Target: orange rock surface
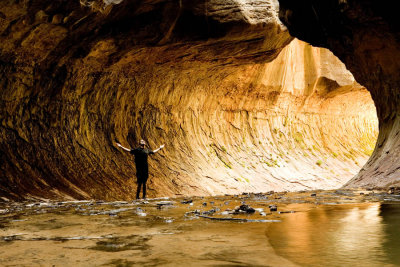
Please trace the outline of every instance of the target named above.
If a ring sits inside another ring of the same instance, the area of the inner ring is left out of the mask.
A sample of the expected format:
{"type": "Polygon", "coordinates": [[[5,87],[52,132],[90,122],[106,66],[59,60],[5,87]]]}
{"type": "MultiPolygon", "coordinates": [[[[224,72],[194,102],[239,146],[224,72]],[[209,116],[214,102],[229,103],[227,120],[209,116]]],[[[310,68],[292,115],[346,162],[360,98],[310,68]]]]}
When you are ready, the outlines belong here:
{"type": "Polygon", "coordinates": [[[290,36],[285,26],[278,19],[278,3],[274,1],[214,1],[193,3],[160,1],[146,1],[140,5],[133,1],[86,1],[76,2],[36,1],[25,3],[6,1],[0,3],[0,65],[1,85],[0,168],[1,196],[14,199],[30,197],[63,198],[132,199],[136,188],[133,157],[115,146],[117,140],[127,147],[134,147],[142,137],[154,149],[163,142],[167,146],[149,160],[150,168],[149,196],[202,195],[276,190],[327,189],[340,187],[356,174],[373,150],[377,133],[376,111],[368,91],[356,81],[344,65],[328,49],[314,48],[290,36]]]}
{"type": "Polygon", "coordinates": [[[399,164],[400,152],[399,95],[398,91],[400,86],[400,48],[399,44],[400,36],[398,16],[394,2],[387,1],[383,2],[371,1],[336,1],[332,0],[317,2],[304,2],[288,0],[280,0],[280,17],[288,26],[291,34],[314,45],[322,46],[330,49],[343,61],[359,83],[363,84],[370,92],[376,107],[379,124],[379,134],[376,147],[372,155],[359,174],[345,185],[350,188],[383,188],[400,186],[400,169],[399,164]]]}

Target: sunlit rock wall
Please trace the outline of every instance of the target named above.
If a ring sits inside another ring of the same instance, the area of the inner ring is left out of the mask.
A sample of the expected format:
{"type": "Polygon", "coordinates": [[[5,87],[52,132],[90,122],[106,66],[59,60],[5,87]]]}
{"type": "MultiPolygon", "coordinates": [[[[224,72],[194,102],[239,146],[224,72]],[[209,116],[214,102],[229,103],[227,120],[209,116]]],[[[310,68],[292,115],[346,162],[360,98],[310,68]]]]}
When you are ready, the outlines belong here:
{"type": "Polygon", "coordinates": [[[379,135],[376,147],[371,157],[358,175],[351,180],[346,186],[352,188],[362,187],[381,188],[400,186],[400,168],[399,164],[400,154],[400,104],[399,94],[400,82],[400,26],[396,2],[390,1],[364,1],[347,0],[311,1],[280,0],[281,8],[280,15],[282,19],[289,27],[291,34],[312,44],[328,48],[336,54],[345,64],[359,82],[368,88],[375,103],[379,122],[379,135]]]}
{"type": "Polygon", "coordinates": [[[22,197],[128,199],[133,198],[136,185],[133,157],[115,146],[117,140],[127,147],[135,147],[139,139],[144,138],[153,149],[165,142],[165,149],[150,158],[149,196],[221,194],[248,191],[291,190],[339,187],[352,177],[367,159],[374,146],[377,126],[374,107],[368,92],[356,82],[341,62],[327,50],[314,48],[291,38],[277,17],[278,5],[276,1],[210,1],[206,2],[126,1],[86,1],[4,1],[0,3],[0,66],[1,84],[0,169],[1,195],[8,198],[22,197]]]}

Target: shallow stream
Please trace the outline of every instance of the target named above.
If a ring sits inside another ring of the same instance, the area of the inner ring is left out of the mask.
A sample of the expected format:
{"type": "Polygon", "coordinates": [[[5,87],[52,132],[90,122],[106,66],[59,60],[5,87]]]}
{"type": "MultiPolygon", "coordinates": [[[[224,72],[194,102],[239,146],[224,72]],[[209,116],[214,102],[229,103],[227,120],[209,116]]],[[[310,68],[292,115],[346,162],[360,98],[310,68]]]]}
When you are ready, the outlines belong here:
{"type": "Polygon", "coordinates": [[[338,190],[334,191],[306,191],[293,193],[275,192],[226,196],[182,198],[170,199],[165,198],[131,202],[111,202],[95,201],[0,203],[0,266],[210,266],[400,266],[400,196],[394,194],[338,190]]]}

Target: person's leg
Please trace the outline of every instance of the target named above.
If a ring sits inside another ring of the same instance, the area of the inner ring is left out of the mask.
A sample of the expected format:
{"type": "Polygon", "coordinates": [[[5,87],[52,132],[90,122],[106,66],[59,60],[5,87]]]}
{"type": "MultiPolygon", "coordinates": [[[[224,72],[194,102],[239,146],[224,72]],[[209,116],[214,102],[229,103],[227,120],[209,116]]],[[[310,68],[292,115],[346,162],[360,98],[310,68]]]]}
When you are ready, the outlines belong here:
{"type": "Polygon", "coordinates": [[[144,181],[143,184],[143,199],[146,199],[146,181],[144,181]]]}
{"type": "Polygon", "coordinates": [[[149,174],[148,173],[148,169],[146,168],[143,169],[143,174],[142,178],[144,179],[142,179],[143,185],[143,199],[147,198],[146,197],[146,185],[148,178],[149,174]]]}
{"type": "Polygon", "coordinates": [[[136,199],[139,199],[140,191],[141,189],[142,183],[139,179],[137,182],[137,186],[136,199]]]}

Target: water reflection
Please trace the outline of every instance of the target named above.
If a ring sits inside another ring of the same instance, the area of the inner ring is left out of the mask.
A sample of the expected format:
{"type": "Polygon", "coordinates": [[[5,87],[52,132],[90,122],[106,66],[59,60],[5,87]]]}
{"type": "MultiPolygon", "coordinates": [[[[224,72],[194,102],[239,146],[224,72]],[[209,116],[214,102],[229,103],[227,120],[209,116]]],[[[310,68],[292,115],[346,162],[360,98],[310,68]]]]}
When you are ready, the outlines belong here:
{"type": "Polygon", "coordinates": [[[400,205],[386,204],[381,204],[380,207],[380,212],[379,214],[382,218],[383,229],[386,234],[383,244],[384,250],[386,254],[388,261],[396,265],[396,266],[400,266],[400,205]]]}
{"type": "Polygon", "coordinates": [[[277,253],[303,266],[400,266],[400,227],[400,205],[395,205],[374,203],[368,204],[321,206],[305,212],[296,213],[285,217],[282,223],[278,225],[272,224],[268,229],[267,234],[277,253]]]}
{"type": "Polygon", "coordinates": [[[318,192],[317,197],[309,192],[226,196],[202,198],[161,200],[157,199],[140,202],[118,202],[87,201],[27,203],[0,203],[0,266],[73,266],[175,266],[179,264],[183,266],[338,266],[400,266],[400,197],[373,194],[369,196],[340,191],[330,192],[318,192]],[[244,202],[258,212],[233,214],[229,213],[244,202]],[[392,199],[395,204],[378,204],[384,199],[392,199]],[[271,204],[278,207],[278,211],[268,212],[271,204]],[[247,221],[225,220],[230,219],[247,219],[247,221]],[[206,218],[195,214],[208,214],[206,218]]]}

